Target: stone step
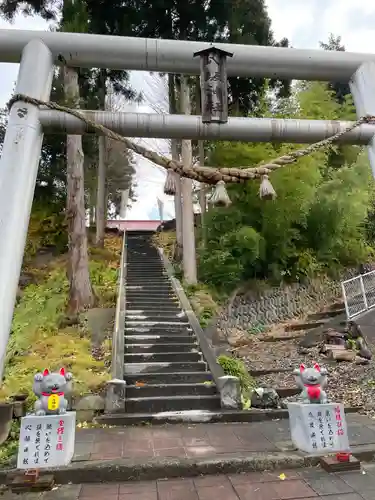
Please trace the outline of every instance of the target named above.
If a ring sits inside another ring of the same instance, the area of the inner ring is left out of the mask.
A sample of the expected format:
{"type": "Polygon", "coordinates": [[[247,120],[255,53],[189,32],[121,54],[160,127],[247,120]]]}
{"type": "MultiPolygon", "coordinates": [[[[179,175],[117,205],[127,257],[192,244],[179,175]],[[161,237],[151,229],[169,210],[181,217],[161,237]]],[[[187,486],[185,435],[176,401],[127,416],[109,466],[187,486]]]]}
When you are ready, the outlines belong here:
{"type": "Polygon", "coordinates": [[[125,335],[124,339],[126,345],[130,345],[134,344],[139,345],[141,344],[148,345],[150,344],[163,346],[172,344],[177,342],[183,344],[187,344],[195,342],[195,337],[192,333],[188,334],[190,332],[185,332],[185,334],[171,335],[149,335],[146,333],[140,333],[137,335],[125,335]]]}
{"type": "Polygon", "coordinates": [[[186,329],[190,324],[186,321],[178,320],[176,317],[176,320],[172,320],[170,321],[166,320],[162,321],[156,320],[152,321],[146,320],[126,320],[125,328],[132,327],[146,328],[149,327],[157,327],[160,329],[168,328],[171,329],[176,327],[177,329],[181,327],[186,329]]]}
{"type": "Polygon", "coordinates": [[[152,299],[148,298],[144,298],[137,300],[133,298],[126,297],[126,304],[129,309],[141,309],[146,307],[155,308],[163,307],[166,309],[170,308],[177,307],[181,309],[180,304],[177,298],[170,298],[162,299],[155,297],[152,299]]]}
{"type": "Polygon", "coordinates": [[[140,276],[147,276],[148,273],[155,273],[162,274],[166,276],[166,271],[164,267],[160,262],[154,265],[150,265],[145,262],[133,262],[127,261],[127,273],[128,275],[128,270],[131,275],[137,274],[140,276]]]}
{"type": "Polygon", "coordinates": [[[136,262],[132,262],[128,260],[126,264],[127,269],[126,270],[126,275],[132,275],[147,276],[148,273],[157,273],[163,276],[167,276],[164,265],[160,263],[151,266],[146,264],[145,262],[141,262],[137,263],[136,262]]]}
{"type": "Polygon", "coordinates": [[[169,280],[168,276],[163,269],[156,269],[147,271],[143,271],[136,269],[132,269],[128,266],[126,273],[126,279],[131,280],[145,280],[148,278],[155,280],[161,280],[159,281],[169,280]]]}
{"type": "Polygon", "coordinates": [[[210,381],[206,383],[186,384],[148,384],[141,386],[126,386],[126,398],[133,398],[164,397],[179,395],[180,396],[190,396],[188,395],[202,396],[217,395],[217,387],[210,381]]]}
{"type": "Polygon", "coordinates": [[[126,290],[130,292],[134,293],[138,291],[142,293],[141,294],[148,290],[151,292],[159,288],[164,292],[168,291],[173,289],[171,282],[167,281],[167,280],[162,283],[153,284],[154,278],[150,277],[148,283],[142,283],[140,284],[136,282],[136,280],[126,278],[126,290]]]}
{"type": "Polygon", "coordinates": [[[202,383],[210,381],[213,382],[212,374],[207,371],[183,371],[169,372],[159,371],[161,372],[134,374],[125,374],[124,379],[128,385],[136,385],[137,382],[149,385],[160,384],[189,384],[202,383]]]}
{"type": "Polygon", "coordinates": [[[158,314],[161,310],[166,313],[171,313],[178,314],[182,312],[182,309],[176,306],[168,306],[152,305],[145,308],[128,307],[126,310],[126,314],[133,315],[141,315],[149,313],[153,313],[158,314]]]}
{"type": "Polygon", "coordinates": [[[150,298],[154,298],[155,296],[160,297],[176,297],[175,293],[173,289],[170,285],[162,287],[150,287],[146,286],[142,287],[136,286],[138,287],[134,288],[130,285],[126,287],[126,295],[130,297],[140,298],[144,298],[146,296],[150,296],[150,298]]]}
{"type": "Polygon", "coordinates": [[[134,280],[146,281],[147,279],[151,279],[157,281],[162,281],[169,280],[169,278],[167,274],[162,270],[155,269],[154,271],[149,271],[145,272],[140,270],[134,269],[130,269],[129,266],[126,272],[126,279],[131,281],[134,280]]]}
{"type": "Polygon", "coordinates": [[[130,413],[151,413],[186,410],[211,410],[220,409],[220,395],[208,395],[206,396],[181,396],[158,397],[136,398],[127,398],[125,402],[126,411],[130,413]]]}
{"type": "Polygon", "coordinates": [[[164,372],[162,373],[179,372],[199,372],[197,371],[205,372],[207,368],[206,362],[200,361],[198,362],[164,362],[136,363],[130,363],[124,365],[124,374],[139,375],[137,376],[141,377],[145,374],[150,373],[157,373],[164,372]]]}
{"type": "Polygon", "coordinates": [[[155,307],[151,309],[145,308],[141,309],[137,310],[142,312],[132,312],[138,309],[128,307],[126,311],[126,316],[130,316],[142,319],[146,319],[150,317],[157,317],[156,321],[160,320],[159,316],[163,315],[169,317],[173,321],[175,319],[180,320],[184,320],[186,317],[186,313],[181,309],[176,308],[172,310],[168,307],[158,306],[160,307],[155,307]]]}
{"type": "Polygon", "coordinates": [[[136,270],[127,270],[126,277],[127,281],[147,280],[147,279],[155,281],[165,281],[169,280],[169,279],[168,275],[163,272],[158,270],[145,272],[140,271],[136,270]]]}
{"type": "Polygon", "coordinates": [[[143,299],[143,304],[147,299],[149,302],[158,301],[162,304],[166,305],[173,305],[178,302],[173,302],[178,299],[173,290],[161,289],[157,288],[153,289],[155,290],[143,288],[145,289],[136,288],[138,289],[127,288],[125,294],[128,301],[132,300],[135,305],[140,304],[143,299]]]}
{"type": "Polygon", "coordinates": [[[124,354],[124,361],[126,364],[133,363],[152,363],[156,362],[167,363],[176,363],[197,362],[202,361],[202,355],[197,349],[196,352],[160,352],[152,353],[154,352],[146,353],[128,353],[124,354]]]}
{"type": "Polygon", "coordinates": [[[131,321],[136,321],[157,322],[161,321],[166,322],[174,322],[186,319],[186,314],[181,312],[175,313],[176,312],[171,313],[163,311],[159,311],[157,314],[154,310],[153,312],[149,312],[144,314],[134,314],[126,313],[126,322],[131,321]]]}
{"type": "MultiPolygon", "coordinates": [[[[273,421],[276,419],[288,419],[288,410],[283,409],[277,410],[273,409],[269,410],[229,410],[219,409],[217,410],[187,410],[166,412],[154,413],[123,413],[105,414],[96,418],[95,421],[103,425],[114,426],[130,426],[150,424],[155,425],[173,424],[177,425],[182,424],[213,423],[224,423],[229,422],[234,423],[245,423],[254,422],[273,421]]],[[[373,453],[368,460],[370,461],[373,453]]],[[[233,460],[230,465],[233,466],[233,460]]]]}
{"type": "Polygon", "coordinates": [[[130,290],[126,290],[126,296],[128,300],[132,300],[137,302],[141,299],[153,300],[157,299],[166,301],[178,298],[172,290],[161,290],[157,289],[153,290],[146,289],[142,290],[140,289],[134,290],[130,290]]]}
{"type": "MultiPolygon", "coordinates": [[[[193,342],[187,343],[159,343],[155,344],[149,343],[125,343],[125,354],[140,354],[172,352],[175,353],[188,353],[198,349],[198,344],[193,342]]],[[[125,340],[128,341],[127,337],[125,340]]]]}
{"type": "Polygon", "coordinates": [[[157,324],[153,324],[153,326],[148,325],[144,326],[140,325],[133,325],[125,324],[125,333],[132,332],[131,335],[138,334],[161,335],[178,335],[182,334],[184,335],[193,333],[189,325],[184,324],[164,325],[161,326],[157,324]]]}
{"type": "Polygon", "coordinates": [[[128,280],[126,286],[126,290],[130,292],[131,291],[139,291],[143,292],[149,290],[147,291],[153,292],[156,290],[169,291],[169,290],[173,291],[173,288],[170,282],[166,281],[162,283],[157,283],[153,284],[151,280],[147,283],[139,284],[135,283],[131,280],[128,280]]]}
{"type": "Polygon", "coordinates": [[[136,286],[135,288],[130,284],[126,286],[126,291],[127,295],[133,295],[142,297],[147,293],[151,295],[157,293],[163,296],[170,295],[174,295],[174,290],[170,283],[166,283],[165,286],[154,286],[154,287],[146,285],[147,286],[136,286]]]}
{"type": "Polygon", "coordinates": [[[161,278],[153,278],[151,279],[147,277],[148,278],[135,278],[127,279],[127,284],[133,286],[163,286],[167,284],[170,285],[170,281],[166,277],[165,279],[161,278]]]}

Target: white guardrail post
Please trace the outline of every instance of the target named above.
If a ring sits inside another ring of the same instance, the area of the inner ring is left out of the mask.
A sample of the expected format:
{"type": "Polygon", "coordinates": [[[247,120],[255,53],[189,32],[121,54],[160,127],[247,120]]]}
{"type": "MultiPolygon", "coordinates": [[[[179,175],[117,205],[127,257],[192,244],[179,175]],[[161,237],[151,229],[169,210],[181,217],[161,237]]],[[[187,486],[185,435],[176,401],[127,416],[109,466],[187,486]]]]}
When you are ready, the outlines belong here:
{"type": "Polygon", "coordinates": [[[360,286],[363,298],[364,304],[365,311],[366,310],[368,310],[368,304],[365,290],[363,280],[362,274],[359,278],[360,280],[360,286]]]}

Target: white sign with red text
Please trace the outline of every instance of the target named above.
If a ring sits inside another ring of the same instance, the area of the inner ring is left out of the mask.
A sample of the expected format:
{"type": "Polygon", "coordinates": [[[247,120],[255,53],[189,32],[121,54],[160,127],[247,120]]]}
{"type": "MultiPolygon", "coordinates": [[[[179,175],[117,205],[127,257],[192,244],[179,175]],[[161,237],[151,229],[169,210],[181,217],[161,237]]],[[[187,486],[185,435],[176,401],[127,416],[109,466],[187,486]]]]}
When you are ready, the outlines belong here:
{"type": "Polygon", "coordinates": [[[17,464],[17,469],[38,469],[65,466],[70,463],[74,455],[76,416],[76,412],[67,412],[66,414],[60,415],[51,415],[41,416],[29,415],[22,418],[21,423],[17,464]]]}
{"type": "Polygon", "coordinates": [[[337,403],[315,404],[289,403],[288,406],[291,437],[294,445],[300,450],[308,453],[315,454],[324,455],[336,452],[350,452],[346,421],[343,404],[337,403]]]}

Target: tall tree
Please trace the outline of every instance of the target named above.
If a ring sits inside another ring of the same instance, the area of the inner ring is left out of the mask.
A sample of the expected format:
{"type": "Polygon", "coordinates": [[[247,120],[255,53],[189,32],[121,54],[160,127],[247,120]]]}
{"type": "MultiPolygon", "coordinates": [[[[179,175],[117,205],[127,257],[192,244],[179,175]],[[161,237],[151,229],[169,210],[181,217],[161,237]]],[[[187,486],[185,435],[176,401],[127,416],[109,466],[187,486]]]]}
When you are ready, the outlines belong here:
{"type": "MultiPolygon", "coordinates": [[[[345,103],[345,98],[351,93],[349,84],[346,82],[329,82],[329,89],[333,91],[338,102],[341,104],[345,103]]],[[[321,48],[327,51],[345,51],[345,47],[342,43],[341,36],[336,36],[331,33],[327,43],[321,42],[319,44],[321,48]]]]}
{"type": "MultiPolygon", "coordinates": [[[[355,160],[359,152],[358,148],[354,146],[338,146],[331,149],[328,162],[329,168],[335,169],[340,168],[345,164],[350,164],[355,160]]],[[[351,96],[350,85],[346,82],[338,82],[329,82],[327,86],[339,104],[352,108],[352,117],[355,118],[355,111],[351,96]]],[[[342,43],[342,40],[340,36],[334,36],[331,32],[327,43],[320,42],[320,47],[328,51],[345,51],[345,47],[342,43]]]]}
{"type": "MultiPolygon", "coordinates": [[[[79,82],[82,87],[82,95],[86,97],[87,87],[93,88],[97,98],[91,101],[91,109],[105,109],[105,100],[108,88],[130,100],[140,99],[139,95],[130,88],[128,72],[120,70],[110,70],[102,68],[89,72],[79,72],[79,82]]],[[[27,15],[38,14],[47,20],[56,20],[61,12],[61,3],[57,0],[29,0],[25,2],[18,0],[4,0],[0,7],[0,12],[7,20],[12,20],[18,11],[27,15]]],[[[98,138],[97,161],[97,175],[98,189],[95,197],[96,203],[97,227],[96,241],[99,246],[104,245],[104,233],[107,210],[106,203],[106,187],[105,142],[104,138],[98,138]]],[[[85,27],[86,32],[105,34],[114,34],[110,27],[112,22],[118,14],[116,2],[109,8],[103,3],[103,8],[92,8],[93,4],[101,2],[88,0],[85,3],[88,21],[85,27]]],[[[73,2],[74,7],[79,4],[73,2]]],[[[91,186],[91,193],[93,196],[93,190],[91,186]]],[[[133,11],[137,11],[135,5],[133,11]]]]}
{"type": "MultiPolygon", "coordinates": [[[[84,159],[81,136],[68,136],[66,144],[67,170],[67,181],[66,212],[68,223],[68,242],[69,254],[67,271],[70,289],[68,309],[71,314],[76,314],[82,310],[93,305],[95,298],[91,284],[89,272],[86,227],[85,199],[84,184],[84,159]]],[[[38,13],[47,20],[55,20],[60,11],[61,5],[58,1],[47,1],[31,0],[27,2],[22,2],[6,0],[1,5],[0,12],[6,18],[12,20],[19,9],[27,15],[38,13]]],[[[61,12],[62,16],[58,27],[63,31],[86,32],[88,24],[88,17],[84,0],[64,0],[61,12]]],[[[79,78],[77,71],[64,65],[62,71],[62,78],[66,102],[73,107],[80,107],[79,78]]]]}
{"type": "MultiPolygon", "coordinates": [[[[70,313],[75,314],[94,305],[95,297],[90,279],[88,257],[88,246],[86,228],[85,195],[84,186],[84,155],[82,145],[82,135],[68,135],[67,140],[67,203],[68,239],[69,256],[68,263],[68,276],[70,288],[68,309],[70,313]]],[[[83,32],[87,31],[88,19],[84,0],[64,0],[61,24],[62,31],[73,32],[83,32]]],[[[67,103],[74,108],[80,108],[80,96],[78,74],[75,69],[66,66],[62,68],[65,96],[67,103]]]]}
{"type": "Polygon", "coordinates": [[[0,110],[0,155],[1,153],[4,140],[6,127],[7,123],[7,113],[6,109],[2,108],[0,110]]]}
{"type": "MultiPolygon", "coordinates": [[[[115,98],[120,96],[126,100],[135,100],[139,101],[141,97],[129,87],[128,73],[124,71],[112,71],[101,69],[96,76],[96,85],[99,109],[106,109],[109,111],[118,111],[121,107],[115,98]]],[[[108,151],[108,140],[103,136],[98,137],[98,150],[99,154],[98,158],[97,179],[96,216],[96,245],[100,247],[104,246],[104,240],[108,209],[108,186],[110,181],[109,177],[110,173],[108,169],[109,164],[108,151]]],[[[132,175],[129,176],[129,170],[130,164],[127,160],[131,157],[123,146],[121,148],[113,145],[112,140],[109,147],[112,152],[110,163],[119,163],[114,161],[114,156],[123,154],[124,161],[123,166],[125,185],[128,187],[132,179],[132,175]]],[[[117,181],[121,176],[117,168],[116,175],[117,181]]],[[[92,24],[91,29],[95,28],[95,23],[92,24]]],[[[99,24],[98,29],[105,28],[99,24]]]]}

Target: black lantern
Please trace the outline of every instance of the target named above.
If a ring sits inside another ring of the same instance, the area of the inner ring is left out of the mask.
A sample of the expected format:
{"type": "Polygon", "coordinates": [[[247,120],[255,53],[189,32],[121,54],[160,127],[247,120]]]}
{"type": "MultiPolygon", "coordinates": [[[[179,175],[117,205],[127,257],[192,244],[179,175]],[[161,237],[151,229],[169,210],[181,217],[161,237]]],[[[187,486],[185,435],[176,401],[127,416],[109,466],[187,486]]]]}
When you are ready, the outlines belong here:
{"type": "Polygon", "coordinates": [[[227,74],[226,61],[227,57],[233,57],[233,54],[213,46],[194,53],[194,57],[200,56],[201,62],[201,69],[200,80],[201,84],[202,118],[202,123],[226,123],[228,120],[228,103],[227,74]]]}

